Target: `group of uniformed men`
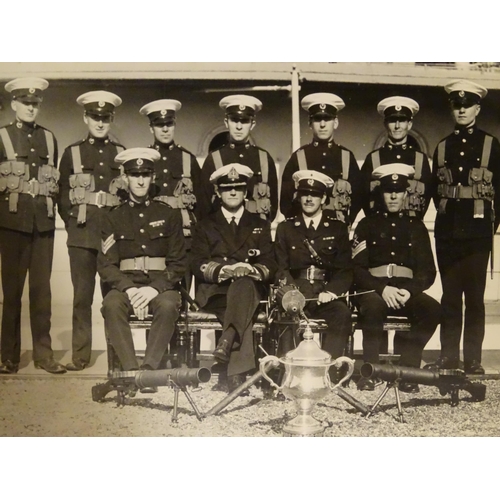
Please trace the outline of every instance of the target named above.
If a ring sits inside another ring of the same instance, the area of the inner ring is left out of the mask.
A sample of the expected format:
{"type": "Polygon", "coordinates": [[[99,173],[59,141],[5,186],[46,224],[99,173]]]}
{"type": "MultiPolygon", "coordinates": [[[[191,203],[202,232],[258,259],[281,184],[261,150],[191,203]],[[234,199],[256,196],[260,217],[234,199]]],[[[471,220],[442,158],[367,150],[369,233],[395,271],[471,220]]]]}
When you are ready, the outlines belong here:
{"type": "MultiPolygon", "coordinates": [[[[20,78],[7,83],[16,120],[0,130],[0,239],[3,300],[0,374],[17,373],[20,359],[21,298],[27,272],[28,276],[34,366],[52,373],[83,370],[90,363],[92,332],[91,310],[97,272],[100,276],[106,333],[125,370],[158,368],[172,336],[181,305],[180,286],[195,276],[197,305],[216,314],[223,328],[213,355],[218,364],[226,367],[228,391],[240,385],[256,366],[252,328],[261,299],[267,295],[269,284],[297,286],[307,300],[306,315],[325,319],[328,326],[321,346],[335,358],[342,355],[351,327],[351,311],[344,297],[349,291],[366,292],[351,299],[358,310],[363,333],[363,357],[366,362],[377,362],[384,347],[383,323],[388,314],[407,314],[412,330],[395,334],[394,349],[404,366],[419,367],[425,345],[441,322],[441,356],[431,368],[461,368],[459,349],[462,327],[464,332],[464,370],[470,374],[483,374],[481,351],[485,325],[484,294],[488,260],[500,218],[493,208],[500,195],[500,143],[475,125],[487,89],[473,82],[457,79],[446,86],[456,130],[437,145],[431,170],[428,159],[409,132],[420,105],[408,97],[390,96],[377,104],[388,135],[385,145],[369,154],[360,170],[352,152],[333,141],[344,101],[332,93],[315,93],[302,98],[302,107],[308,112],[313,141],[295,151],[283,169],[280,197],[275,163],[269,153],[251,142],[250,135],[263,104],[253,96],[231,95],[220,101],[229,135],[228,142],[208,155],[201,170],[194,155],[173,141],[180,101],[166,98],[148,103],[139,110],[148,120],[155,142],[148,148],[126,149],[109,136],[120,97],[108,91],[87,92],[76,99],[83,109],[89,136],[65,148],[58,168],[58,145],[52,133],[35,122],[48,81],[40,78],[20,78]],[[65,225],[74,293],[72,362],[63,366],[53,359],[50,334],[51,303],[50,286],[56,207],[65,225]],[[437,259],[443,287],[442,305],[424,293],[434,282],[436,271],[428,233],[422,220],[432,198],[437,209],[435,229],[437,259]],[[142,319],[149,313],[154,314],[144,359],[139,367],[128,321],[131,313],[142,319]],[[271,224],[279,210],[286,218],[279,223],[273,242],[271,224]],[[350,227],[361,209],[365,215],[349,238],[350,227]]],[[[360,379],[359,390],[373,390],[377,381],[360,379]]],[[[400,384],[403,391],[418,392],[418,385],[400,384]]]]}

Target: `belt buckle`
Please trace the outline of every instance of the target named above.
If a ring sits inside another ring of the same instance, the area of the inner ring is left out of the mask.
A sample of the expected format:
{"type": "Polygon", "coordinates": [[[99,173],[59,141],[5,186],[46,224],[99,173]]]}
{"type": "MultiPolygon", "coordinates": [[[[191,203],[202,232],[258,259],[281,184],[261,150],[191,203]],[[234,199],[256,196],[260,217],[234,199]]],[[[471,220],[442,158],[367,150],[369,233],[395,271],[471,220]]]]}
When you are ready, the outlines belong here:
{"type": "Polygon", "coordinates": [[[135,257],[134,260],[134,270],[139,271],[137,270],[144,271],[145,267],[144,257],[135,257]]]}
{"type": "Polygon", "coordinates": [[[33,178],[28,182],[28,184],[29,186],[27,195],[28,194],[34,198],[36,195],[36,191],[35,193],[36,188],[35,187],[37,183],[37,180],[33,178]]]}
{"type": "Polygon", "coordinates": [[[102,191],[97,192],[96,195],[96,206],[99,208],[106,206],[105,201],[105,192],[101,190],[102,191]],[[101,203],[101,198],[103,194],[104,196],[104,203],[101,203]]]}
{"type": "Polygon", "coordinates": [[[306,271],[306,279],[309,280],[309,281],[312,285],[314,281],[314,276],[315,266],[313,265],[309,267],[308,267],[306,271]]]}
{"type": "Polygon", "coordinates": [[[387,265],[387,269],[386,273],[388,278],[392,278],[394,275],[394,270],[396,266],[396,264],[392,263],[387,265]]]}

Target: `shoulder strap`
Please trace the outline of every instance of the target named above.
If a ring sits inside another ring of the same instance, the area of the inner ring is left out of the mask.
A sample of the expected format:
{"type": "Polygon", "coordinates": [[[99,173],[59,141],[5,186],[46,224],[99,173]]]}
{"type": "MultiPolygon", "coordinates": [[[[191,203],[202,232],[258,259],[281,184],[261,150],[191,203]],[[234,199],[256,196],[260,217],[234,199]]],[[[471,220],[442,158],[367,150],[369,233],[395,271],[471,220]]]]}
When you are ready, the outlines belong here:
{"type": "Polygon", "coordinates": [[[415,163],[414,167],[415,171],[414,178],[416,180],[420,180],[422,175],[422,171],[423,163],[424,156],[423,153],[417,151],[416,154],[415,159],[415,163]]]}
{"type": "Polygon", "coordinates": [[[191,158],[188,152],[182,151],[182,159],[183,177],[188,178],[192,177],[191,176],[191,158]]]}
{"type": "Polygon", "coordinates": [[[269,172],[269,168],[267,152],[259,149],[259,157],[261,170],[262,180],[263,183],[268,183],[269,172]]]}
{"type": "Polygon", "coordinates": [[[481,161],[481,167],[483,168],[487,168],[489,163],[493,137],[487,135],[484,140],[481,161]]]}
{"type": "Polygon", "coordinates": [[[48,153],[48,164],[52,166],[56,166],[54,164],[54,155],[55,151],[54,136],[51,132],[45,129],[44,130],[47,147],[48,153]]]}
{"type": "Polygon", "coordinates": [[[214,162],[215,168],[218,169],[224,166],[223,165],[223,164],[220,152],[221,151],[217,150],[213,152],[212,155],[214,162]]]}
{"type": "Polygon", "coordinates": [[[371,156],[373,169],[378,168],[380,165],[380,154],[378,150],[376,151],[374,151],[371,156]]]}
{"type": "Polygon", "coordinates": [[[307,170],[308,168],[304,150],[303,149],[299,149],[297,152],[297,158],[300,171],[301,170],[307,170]]]}
{"type": "Polygon", "coordinates": [[[445,156],[446,140],[443,140],[438,146],[438,166],[440,167],[444,167],[445,161],[445,156]]]}
{"type": "Polygon", "coordinates": [[[349,175],[350,154],[349,150],[342,149],[342,179],[347,180],[349,175]]]}
{"type": "Polygon", "coordinates": [[[15,160],[16,156],[14,148],[9,134],[6,128],[1,128],[0,131],[0,136],[3,142],[7,157],[8,160],[15,160]]]}
{"type": "Polygon", "coordinates": [[[73,167],[74,174],[78,174],[82,173],[82,165],[80,149],[79,145],[76,145],[71,147],[71,151],[73,167]]]}
{"type": "Polygon", "coordinates": [[[116,148],[117,154],[125,150],[126,148],[124,146],[117,144],[115,146],[116,148]]]}

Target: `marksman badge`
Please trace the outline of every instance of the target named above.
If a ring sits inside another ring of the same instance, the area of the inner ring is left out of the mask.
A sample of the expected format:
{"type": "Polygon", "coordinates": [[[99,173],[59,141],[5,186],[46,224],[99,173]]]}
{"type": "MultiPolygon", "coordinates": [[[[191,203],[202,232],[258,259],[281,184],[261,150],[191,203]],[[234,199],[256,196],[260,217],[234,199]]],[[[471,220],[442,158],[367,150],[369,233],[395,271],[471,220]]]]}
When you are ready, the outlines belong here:
{"type": "Polygon", "coordinates": [[[138,166],[142,166],[144,162],[142,158],[138,158],[136,163],[137,163],[138,166]]]}
{"type": "Polygon", "coordinates": [[[228,174],[228,178],[232,181],[238,180],[239,179],[239,175],[235,168],[233,167],[228,174]]]}

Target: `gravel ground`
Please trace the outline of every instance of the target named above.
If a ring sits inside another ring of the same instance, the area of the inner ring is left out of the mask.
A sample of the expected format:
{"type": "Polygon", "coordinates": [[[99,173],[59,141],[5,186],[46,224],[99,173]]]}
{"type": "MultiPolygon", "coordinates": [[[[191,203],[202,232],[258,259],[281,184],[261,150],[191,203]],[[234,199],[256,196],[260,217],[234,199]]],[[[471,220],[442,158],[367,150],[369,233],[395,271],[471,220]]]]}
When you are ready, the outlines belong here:
{"type": "MultiPolygon", "coordinates": [[[[162,386],[157,394],[138,395],[122,407],[117,407],[116,392],[110,393],[102,403],[92,402],[91,386],[104,381],[100,379],[68,378],[55,378],[37,379],[0,379],[0,436],[118,436],[189,436],[274,437],[281,436],[283,425],[296,414],[293,401],[264,400],[260,389],[252,386],[249,397],[239,397],[219,414],[199,421],[183,393],[179,397],[179,414],[177,424],[171,421],[174,397],[174,391],[162,386]]],[[[392,437],[427,436],[500,436],[500,380],[484,381],[487,387],[486,401],[472,403],[467,392],[460,391],[461,400],[458,407],[451,407],[449,396],[441,397],[437,388],[421,386],[421,392],[417,395],[400,394],[406,423],[399,423],[393,391],[388,393],[376,414],[367,419],[333,393],[317,404],[313,416],[325,424],[324,436],[388,436],[392,437]]],[[[190,392],[201,413],[206,412],[225,397],[224,393],[211,390],[215,382],[211,381],[190,392]]],[[[381,391],[381,386],[371,393],[355,391],[352,382],[348,392],[367,405],[373,405],[381,391]]]]}

